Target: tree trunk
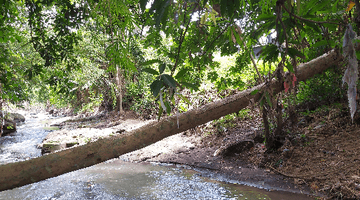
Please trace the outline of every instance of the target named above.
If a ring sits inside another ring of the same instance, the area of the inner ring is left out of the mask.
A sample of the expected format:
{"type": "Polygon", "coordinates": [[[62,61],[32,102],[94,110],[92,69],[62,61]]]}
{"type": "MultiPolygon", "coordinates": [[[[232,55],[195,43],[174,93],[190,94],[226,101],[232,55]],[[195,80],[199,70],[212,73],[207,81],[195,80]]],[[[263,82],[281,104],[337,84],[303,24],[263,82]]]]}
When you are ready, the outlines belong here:
{"type": "MultiPolygon", "coordinates": [[[[220,101],[210,103],[199,108],[180,114],[178,118],[180,127],[177,127],[177,116],[172,116],[164,118],[158,122],[151,123],[133,131],[128,133],[103,139],[84,145],[29,160],[0,166],[0,191],[10,189],[39,181],[93,165],[119,156],[126,153],[139,149],[156,142],[166,137],[176,134],[218,118],[239,111],[249,105],[249,100],[252,99],[259,101],[262,95],[260,94],[268,87],[272,87],[275,94],[283,90],[283,85],[275,80],[270,83],[264,83],[255,87],[226,98],[220,101]],[[259,90],[255,95],[255,90],[259,90]]],[[[334,65],[338,64],[342,57],[337,51],[334,50],[326,54],[307,63],[300,65],[298,71],[298,80],[302,81],[334,65]]]]}
{"type": "Polygon", "coordinates": [[[123,112],[122,101],[122,88],[121,75],[121,71],[117,65],[116,68],[116,79],[117,91],[118,91],[116,96],[117,100],[117,112],[118,110],[121,114],[123,112]]]}
{"type": "Polygon", "coordinates": [[[2,95],[2,85],[0,82],[0,113],[1,111],[0,116],[0,137],[2,136],[3,132],[3,126],[5,122],[5,118],[3,110],[3,101],[1,97],[2,95]]]}

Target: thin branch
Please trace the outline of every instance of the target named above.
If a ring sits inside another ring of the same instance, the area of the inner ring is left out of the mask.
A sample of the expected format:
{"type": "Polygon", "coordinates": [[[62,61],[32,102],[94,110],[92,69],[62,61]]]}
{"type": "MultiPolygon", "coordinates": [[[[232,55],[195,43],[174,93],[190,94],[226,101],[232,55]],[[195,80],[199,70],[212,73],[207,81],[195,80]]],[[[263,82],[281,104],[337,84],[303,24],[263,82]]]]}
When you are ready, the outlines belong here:
{"type": "Polygon", "coordinates": [[[234,14],[230,20],[230,21],[229,25],[228,23],[227,25],[221,33],[212,41],[206,50],[203,54],[204,55],[206,55],[208,50],[209,50],[215,41],[227,30],[230,25],[231,23],[232,25],[232,23],[234,16],[234,14]]]}
{"type": "MultiPolygon", "coordinates": [[[[193,13],[194,13],[198,6],[198,5],[197,3],[193,10],[188,22],[184,31],[182,35],[181,34],[180,43],[178,49],[176,60],[174,65],[172,69],[171,70],[171,76],[173,75],[178,64],[179,58],[181,47],[187,31],[190,24],[193,13]]],[[[186,16],[186,11],[184,14],[184,20],[187,18],[185,18],[186,16]]]]}
{"type": "Polygon", "coordinates": [[[291,12],[284,6],[282,6],[284,9],[286,11],[292,16],[300,20],[307,21],[309,22],[321,24],[326,23],[339,25],[343,25],[344,24],[335,22],[321,21],[316,21],[304,18],[296,15],[291,12]]]}

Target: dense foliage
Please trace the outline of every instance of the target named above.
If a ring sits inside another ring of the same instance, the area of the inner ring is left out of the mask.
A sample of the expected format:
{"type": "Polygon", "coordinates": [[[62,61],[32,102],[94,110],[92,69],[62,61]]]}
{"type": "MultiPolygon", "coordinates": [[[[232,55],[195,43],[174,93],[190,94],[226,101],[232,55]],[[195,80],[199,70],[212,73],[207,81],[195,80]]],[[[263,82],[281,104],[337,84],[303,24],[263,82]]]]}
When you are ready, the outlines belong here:
{"type": "MultiPolygon", "coordinates": [[[[356,6],[352,9],[348,1],[338,0],[265,0],[241,0],[237,1],[219,0],[157,0],[153,1],[143,0],[102,1],[94,0],[81,1],[77,0],[9,0],[2,0],[0,19],[0,71],[1,99],[12,102],[27,100],[34,100],[58,106],[71,106],[77,111],[92,110],[99,107],[110,110],[115,109],[122,112],[123,106],[141,112],[148,108],[159,108],[158,115],[185,110],[176,106],[191,102],[180,92],[186,88],[192,91],[199,90],[200,86],[205,83],[212,85],[219,91],[231,89],[243,90],[251,86],[276,78],[283,81],[284,71],[290,71],[296,77],[298,63],[309,61],[332,49],[343,49],[343,38],[347,25],[351,24],[355,31],[359,33],[359,2],[355,1],[356,6]],[[221,56],[235,60],[229,65],[223,66],[227,61],[219,62],[221,56]],[[260,56],[254,53],[255,48],[260,49],[260,56]]],[[[319,90],[316,81],[325,83],[332,80],[322,75],[309,85],[300,84],[300,88],[311,88],[310,92],[319,90]]],[[[267,97],[260,105],[265,112],[275,109],[267,97]]],[[[281,96],[269,95],[278,102],[283,102],[281,96]]],[[[305,99],[307,89],[304,94],[296,96],[305,99]]]]}

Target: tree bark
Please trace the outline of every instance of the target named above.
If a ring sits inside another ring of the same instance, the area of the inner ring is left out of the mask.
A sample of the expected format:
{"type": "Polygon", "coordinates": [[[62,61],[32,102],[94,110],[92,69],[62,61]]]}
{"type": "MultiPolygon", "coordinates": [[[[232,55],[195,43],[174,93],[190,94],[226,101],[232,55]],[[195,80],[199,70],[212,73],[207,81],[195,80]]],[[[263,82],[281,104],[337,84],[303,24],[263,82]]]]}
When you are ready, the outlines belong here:
{"type": "Polygon", "coordinates": [[[117,64],[116,66],[116,77],[117,93],[116,97],[117,99],[117,111],[121,113],[123,113],[122,100],[122,86],[121,77],[122,77],[121,75],[121,71],[118,66],[117,64]]]}
{"type": "MultiPolygon", "coordinates": [[[[283,90],[283,85],[275,80],[270,83],[264,83],[255,87],[226,98],[220,101],[213,102],[196,109],[180,114],[178,118],[180,127],[177,127],[177,116],[172,116],[164,118],[158,122],[151,123],[133,131],[122,135],[114,136],[103,139],[84,145],[29,160],[0,166],[0,191],[10,189],[39,181],[93,165],[119,156],[126,153],[139,149],[156,142],[166,137],[176,134],[218,118],[241,110],[249,105],[249,100],[252,99],[259,101],[264,90],[268,87],[272,87],[275,94],[283,90]]],[[[335,50],[332,51],[307,63],[301,64],[298,70],[298,80],[303,81],[312,76],[332,66],[337,64],[342,60],[342,56],[335,50]]]]}

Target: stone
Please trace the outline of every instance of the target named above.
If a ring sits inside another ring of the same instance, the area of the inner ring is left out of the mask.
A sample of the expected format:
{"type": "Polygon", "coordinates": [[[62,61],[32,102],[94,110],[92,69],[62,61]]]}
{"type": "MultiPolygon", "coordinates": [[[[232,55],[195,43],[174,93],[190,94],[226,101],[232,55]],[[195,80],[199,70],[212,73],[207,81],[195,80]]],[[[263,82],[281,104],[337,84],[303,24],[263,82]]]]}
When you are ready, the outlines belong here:
{"type": "Polygon", "coordinates": [[[0,135],[1,136],[5,136],[10,134],[16,131],[16,122],[8,119],[7,120],[6,118],[5,123],[3,126],[3,131],[2,135],[0,135]]]}
{"type": "Polygon", "coordinates": [[[62,144],[56,141],[53,142],[43,143],[41,148],[41,152],[42,154],[51,153],[61,149],[65,147],[66,145],[67,144],[62,144]]]}
{"type": "MultiPolygon", "coordinates": [[[[23,115],[16,113],[6,113],[5,116],[5,124],[3,126],[3,132],[0,136],[5,136],[10,134],[16,131],[16,123],[24,122],[25,121],[25,117],[23,115]]],[[[2,113],[0,113],[0,118],[2,117],[2,113]]]]}
{"type": "Polygon", "coordinates": [[[25,122],[25,117],[22,115],[18,113],[9,113],[9,118],[12,119],[17,123],[21,122],[25,122]]]}

